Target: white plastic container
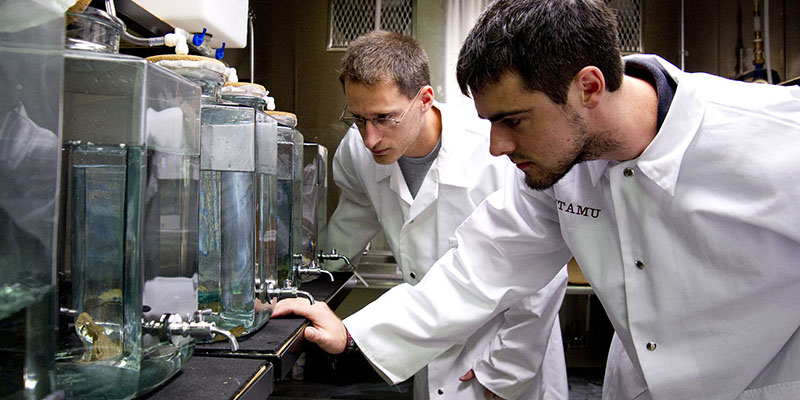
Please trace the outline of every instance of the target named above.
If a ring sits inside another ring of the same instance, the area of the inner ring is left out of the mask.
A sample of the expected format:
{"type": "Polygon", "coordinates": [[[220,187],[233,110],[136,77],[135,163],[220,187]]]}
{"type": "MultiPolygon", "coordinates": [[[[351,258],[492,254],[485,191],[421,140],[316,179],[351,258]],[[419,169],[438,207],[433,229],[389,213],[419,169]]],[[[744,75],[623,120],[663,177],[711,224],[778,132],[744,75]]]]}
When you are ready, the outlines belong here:
{"type": "Polygon", "coordinates": [[[225,41],[225,48],[244,48],[247,43],[247,21],[249,0],[131,0],[153,15],[174,27],[179,27],[191,33],[201,33],[205,27],[208,33],[212,35],[210,42],[206,42],[211,48],[220,48],[225,41]]]}

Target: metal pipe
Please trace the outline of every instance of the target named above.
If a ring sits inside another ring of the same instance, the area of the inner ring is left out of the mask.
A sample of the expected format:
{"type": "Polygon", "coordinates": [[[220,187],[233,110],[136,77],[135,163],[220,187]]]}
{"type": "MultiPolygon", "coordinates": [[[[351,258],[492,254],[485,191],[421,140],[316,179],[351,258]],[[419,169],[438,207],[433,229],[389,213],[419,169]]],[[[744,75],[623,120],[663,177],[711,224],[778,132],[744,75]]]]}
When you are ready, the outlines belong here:
{"type": "Polygon", "coordinates": [[[680,61],[680,66],[681,70],[685,70],[685,52],[686,54],[685,45],[685,15],[684,0],[681,0],[681,13],[680,22],[681,28],[680,26],[681,31],[680,36],[681,40],[680,61]]]}
{"type": "Polygon", "coordinates": [[[105,0],[105,5],[107,13],[111,15],[116,17],[116,11],[115,6],[113,2],[113,0],[105,0]]]}
{"type": "Polygon", "coordinates": [[[331,282],[333,282],[335,279],[330,271],[319,269],[317,273],[321,274],[319,275],[326,274],[329,276],[331,282]]]}
{"type": "Polygon", "coordinates": [[[764,68],[765,61],[764,52],[764,40],[762,35],[761,20],[761,11],[758,0],[754,0],[753,18],[754,24],[754,38],[753,42],[754,56],[754,61],[753,82],[759,82],[764,83],[768,82],[769,71],[764,68]]]}
{"type": "Polygon", "coordinates": [[[300,290],[297,290],[296,292],[296,296],[299,297],[304,297],[308,299],[311,305],[315,304],[315,301],[313,297],[309,292],[300,290]]]}
{"type": "Polygon", "coordinates": [[[368,282],[354,269],[352,271],[355,277],[367,288],[371,287],[370,286],[368,282]]]}
{"type": "Polygon", "coordinates": [[[379,30],[377,29],[381,29],[381,12],[382,4],[381,0],[376,0],[375,5],[374,17],[375,23],[374,29],[379,30]]]}
{"type": "Polygon", "coordinates": [[[769,18],[769,0],[764,0],[763,11],[762,13],[763,17],[763,34],[764,42],[763,42],[765,62],[766,62],[765,66],[767,75],[767,79],[768,83],[772,84],[773,82],[771,63],[770,39],[769,18]]]}
{"type": "Polygon", "coordinates": [[[320,261],[322,263],[327,260],[343,260],[348,267],[348,270],[353,270],[354,268],[350,260],[347,256],[337,253],[336,248],[332,248],[330,253],[323,253],[321,250],[318,254],[317,257],[320,261]]]}
{"type": "Polygon", "coordinates": [[[254,18],[254,14],[251,8],[248,14],[249,19],[250,41],[250,83],[255,83],[254,76],[254,24],[253,22],[254,18]]]}
{"type": "Polygon", "coordinates": [[[226,337],[230,343],[232,352],[238,351],[239,347],[236,337],[227,330],[221,329],[215,326],[210,327],[211,333],[220,334],[226,337]]]}

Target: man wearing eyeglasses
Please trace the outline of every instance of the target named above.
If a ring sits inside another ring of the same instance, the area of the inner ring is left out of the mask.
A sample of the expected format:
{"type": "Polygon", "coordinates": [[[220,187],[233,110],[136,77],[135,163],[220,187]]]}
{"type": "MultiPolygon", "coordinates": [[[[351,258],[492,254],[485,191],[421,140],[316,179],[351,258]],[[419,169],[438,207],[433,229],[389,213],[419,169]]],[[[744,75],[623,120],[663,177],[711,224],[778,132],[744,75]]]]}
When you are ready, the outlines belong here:
{"type": "MultiPolygon", "coordinates": [[[[457,243],[454,231],[481,201],[501,186],[506,169],[513,166],[504,159],[492,157],[489,152],[489,126],[478,119],[473,110],[455,110],[435,101],[430,81],[427,55],[417,42],[405,36],[376,30],[351,42],[342,60],[340,78],[348,102],[340,118],[350,128],[338,147],[333,162],[333,177],[342,192],[338,206],[328,224],[328,245],[351,259],[361,254],[371,239],[382,229],[407,284],[413,285],[420,281],[433,263],[457,243]]],[[[491,397],[537,399],[567,399],[566,373],[561,336],[557,315],[566,286],[566,271],[547,286],[515,307],[505,310],[475,332],[466,342],[448,349],[414,377],[414,399],[442,398],[463,399],[491,397]]],[[[374,339],[409,322],[401,318],[375,326],[369,335],[374,339]]],[[[381,358],[393,358],[392,354],[368,354],[367,358],[381,365],[381,358]]],[[[459,304],[453,304],[449,312],[460,313],[459,304]]],[[[413,333],[424,338],[428,333],[422,330],[413,333]]]]}

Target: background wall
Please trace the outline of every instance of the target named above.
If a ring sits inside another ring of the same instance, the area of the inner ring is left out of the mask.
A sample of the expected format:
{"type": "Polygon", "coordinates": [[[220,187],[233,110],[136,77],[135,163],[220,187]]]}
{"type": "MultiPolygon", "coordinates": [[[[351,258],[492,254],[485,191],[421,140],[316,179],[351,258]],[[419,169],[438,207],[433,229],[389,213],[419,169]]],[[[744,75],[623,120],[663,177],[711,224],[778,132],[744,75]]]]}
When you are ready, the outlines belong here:
{"type": "MultiPolygon", "coordinates": [[[[752,70],[752,52],[754,35],[753,0],[685,0],[685,70],[693,72],[706,72],[734,79],[742,71],[752,70]],[[740,48],[748,54],[744,61],[739,60],[740,48]]],[[[770,31],[770,44],[772,67],[780,76],[782,81],[800,75],[800,2],[793,0],[771,0],[769,5],[770,31]]],[[[680,67],[680,0],[644,0],[644,44],[646,52],[657,53],[680,67]]]]}

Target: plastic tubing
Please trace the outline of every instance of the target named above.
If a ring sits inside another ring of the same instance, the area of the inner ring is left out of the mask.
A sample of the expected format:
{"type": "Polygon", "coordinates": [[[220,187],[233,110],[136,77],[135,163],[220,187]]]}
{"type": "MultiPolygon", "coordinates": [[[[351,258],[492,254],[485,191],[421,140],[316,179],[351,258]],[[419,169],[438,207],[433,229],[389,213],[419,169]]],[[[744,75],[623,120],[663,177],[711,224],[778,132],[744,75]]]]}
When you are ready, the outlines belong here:
{"type": "Polygon", "coordinates": [[[122,39],[127,42],[136,46],[147,47],[161,46],[165,45],[165,37],[142,38],[134,36],[128,33],[125,25],[123,21],[117,17],[113,0],[105,0],[105,4],[107,12],[111,17],[113,19],[122,26],[122,39]]]}

